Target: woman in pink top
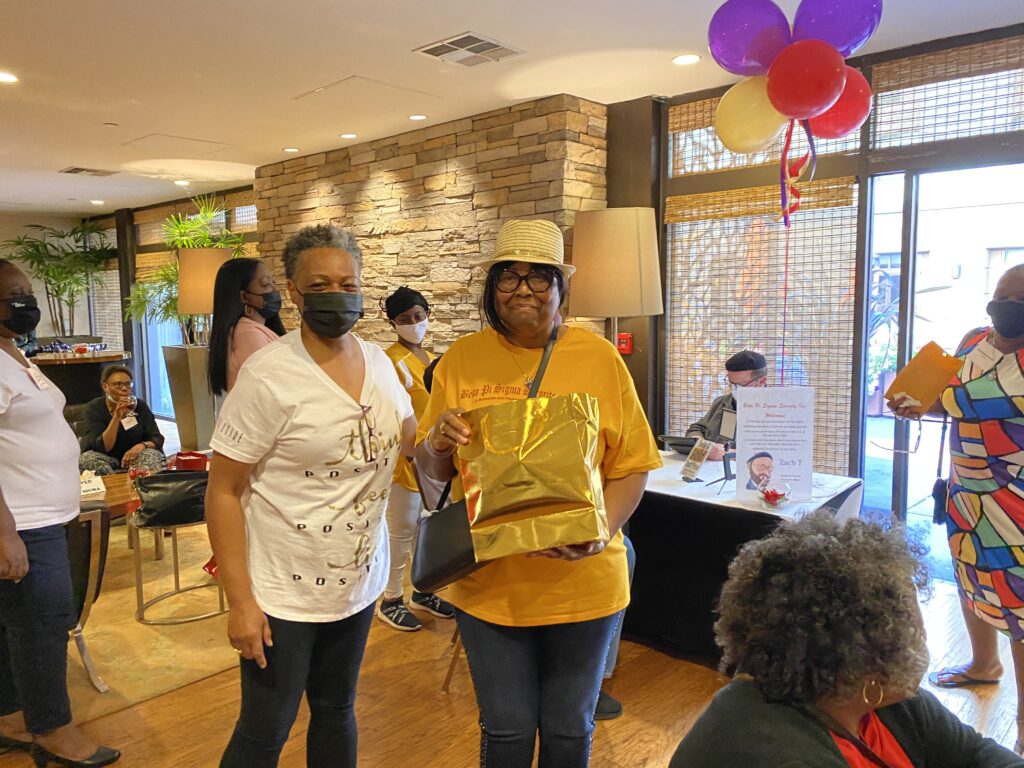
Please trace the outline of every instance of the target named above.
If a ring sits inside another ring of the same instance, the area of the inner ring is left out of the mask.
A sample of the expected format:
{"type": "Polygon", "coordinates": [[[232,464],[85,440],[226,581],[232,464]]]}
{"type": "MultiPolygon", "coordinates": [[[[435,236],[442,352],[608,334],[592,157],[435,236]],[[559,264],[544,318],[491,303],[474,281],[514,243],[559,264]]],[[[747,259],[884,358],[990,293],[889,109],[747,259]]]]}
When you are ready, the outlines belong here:
{"type": "Polygon", "coordinates": [[[279,315],[282,302],[270,272],[259,259],[237,258],[225,262],[218,271],[214,289],[214,310],[210,338],[208,371],[210,388],[214,395],[223,395],[232,388],[243,363],[255,352],[286,332],[279,315]]]}

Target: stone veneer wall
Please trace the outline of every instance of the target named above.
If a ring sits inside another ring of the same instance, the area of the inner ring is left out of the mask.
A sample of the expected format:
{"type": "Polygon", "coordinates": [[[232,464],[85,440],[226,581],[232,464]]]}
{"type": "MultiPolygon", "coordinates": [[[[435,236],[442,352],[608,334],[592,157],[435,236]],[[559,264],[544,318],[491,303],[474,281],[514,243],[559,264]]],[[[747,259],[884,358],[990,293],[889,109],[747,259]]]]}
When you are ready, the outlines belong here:
{"type": "MultiPolygon", "coordinates": [[[[558,95],[375,141],[288,160],[258,168],[255,183],[260,255],[271,264],[279,287],[286,285],[280,253],[287,238],[303,226],[327,222],[352,229],[364,251],[363,276],[367,313],[358,330],[363,337],[386,343],[395,338],[376,303],[401,284],[423,292],[433,308],[430,343],[442,351],[457,337],[480,328],[479,300],[483,272],[473,265],[491,254],[501,223],[512,218],[544,218],[556,222],[566,235],[567,257],[571,261],[571,228],[576,212],[606,206],[606,106],[567,95],[558,95]]],[[[283,312],[286,324],[293,327],[299,318],[290,303],[283,312]]]]}

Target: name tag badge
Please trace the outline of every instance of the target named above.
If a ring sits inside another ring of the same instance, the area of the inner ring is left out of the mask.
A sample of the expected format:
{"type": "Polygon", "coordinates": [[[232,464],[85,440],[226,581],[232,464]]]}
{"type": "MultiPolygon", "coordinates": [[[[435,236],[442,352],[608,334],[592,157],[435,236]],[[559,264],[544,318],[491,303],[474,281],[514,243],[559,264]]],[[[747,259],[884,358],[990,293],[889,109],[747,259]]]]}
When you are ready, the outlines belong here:
{"type": "Polygon", "coordinates": [[[49,381],[37,367],[29,365],[31,366],[27,369],[29,374],[35,385],[40,390],[47,390],[51,386],[49,381]]]}
{"type": "Polygon", "coordinates": [[[131,430],[133,428],[138,424],[137,418],[134,416],[128,416],[121,420],[121,425],[125,431],[131,430]]]}

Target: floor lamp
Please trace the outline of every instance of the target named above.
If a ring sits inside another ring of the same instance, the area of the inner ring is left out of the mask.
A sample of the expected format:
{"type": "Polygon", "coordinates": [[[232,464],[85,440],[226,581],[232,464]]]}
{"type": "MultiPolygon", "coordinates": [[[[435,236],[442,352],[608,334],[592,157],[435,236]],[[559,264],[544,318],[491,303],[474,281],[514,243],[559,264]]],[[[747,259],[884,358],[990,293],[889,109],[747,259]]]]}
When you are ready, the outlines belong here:
{"type": "Polygon", "coordinates": [[[610,320],[611,342],[618,343],[618,318],[661,315],[663,310],[656,218],[654,208],[627,207],[578,212],[575,219],[572,243],[572,264],[578,268],[571,282],[568,314],[580,317],[604,317],[610,320]]]}

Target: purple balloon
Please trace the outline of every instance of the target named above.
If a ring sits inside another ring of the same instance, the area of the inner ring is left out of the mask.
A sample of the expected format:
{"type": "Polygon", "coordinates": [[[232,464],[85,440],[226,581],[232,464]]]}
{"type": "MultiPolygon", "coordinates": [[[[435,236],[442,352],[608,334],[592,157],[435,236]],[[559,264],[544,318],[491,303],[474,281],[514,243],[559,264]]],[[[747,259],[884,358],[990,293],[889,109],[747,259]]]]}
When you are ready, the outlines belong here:
{"type": "Polygon", "coordinates": [[[724,69],[735,74],[750,76],[766,74],[776,55],[792,41],[788,20],[782,10],[771,0],[727,0],[715,13],[710,23],[708,34],[710,51],[716,62],[724,69]]]}
{"type": "Polygon", "coordinates": [[[793,40],[817,39],[830,43],[846,58],[862,48],[877,28],[882,16],[882,0],[802,0],[796,12],[793,30],[793,40]]]}

